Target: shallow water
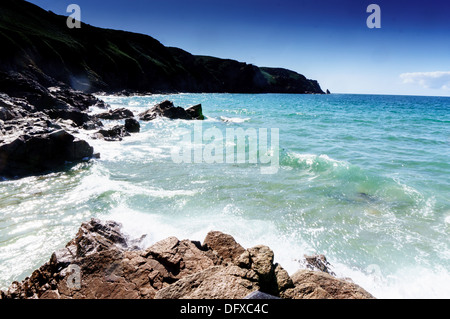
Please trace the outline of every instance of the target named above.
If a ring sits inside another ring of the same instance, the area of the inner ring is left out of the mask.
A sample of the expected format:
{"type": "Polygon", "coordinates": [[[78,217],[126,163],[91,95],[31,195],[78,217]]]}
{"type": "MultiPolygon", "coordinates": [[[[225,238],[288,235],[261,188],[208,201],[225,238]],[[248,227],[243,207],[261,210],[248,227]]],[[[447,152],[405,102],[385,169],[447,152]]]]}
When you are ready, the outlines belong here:
{"type": "Polygon", "coordinates": [[[80,224],[92,217],[117,220],[124,225],[124,230],[134,237],[147,234],[145,246],[171,235],[202,241],[209,230],[218,230],[231,234],[245,247],[267,243],[274,251],[276,260],[292,274],[301,266],[298,261],[306,254],[324,253],[339,276],[349,277],[379,298],[450,298],[450,290],[450,98],[358,95],[198,94],[179,94],[144,97],[100,97],[115,107],[128,107],[138,113],[167,98],[184,107],[202,102],[205,119],[202,123],[203,131],[213,127],[224,133],[230,128],[257,129],[279,129],[279,168],[276,174],[261,174],[261,163],[175,163],[171,154],[174,146],[182,145],[180,131],[192,132],[197,122],[161,119],[141,124],[141,133],[125,138],[121,143],[87,139],[101,155],[101,159],[78,165],[65,172],[0,183],[0,287],[5,288],[14,280],[21,280],[46,261],[54,250],[64,246],[75,234],[80,224]]]}

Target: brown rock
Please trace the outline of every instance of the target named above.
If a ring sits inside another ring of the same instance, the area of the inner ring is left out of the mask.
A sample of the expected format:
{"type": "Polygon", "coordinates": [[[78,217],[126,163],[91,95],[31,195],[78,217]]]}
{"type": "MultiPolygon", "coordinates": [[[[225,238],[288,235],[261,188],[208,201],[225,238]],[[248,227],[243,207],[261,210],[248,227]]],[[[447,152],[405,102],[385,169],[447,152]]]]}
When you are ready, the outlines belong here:
{"type": "Polygon", "coordinates": [[[66,248],[70,249],[73,244],[76,248],[76,257],[83,257],[95,252],[103,251],[115,247],[125,249],[128,247],[127,242],[129,238],[120,231],[121,225],[118,223],[111,221],[102,221],[93,218],[88,222],[82,224],[75,238],[66,245],[66,248]]]}
{"type": "Polygon", "coordinates": [[[223,263],[228,264],[236,261],[245,250],[241,245],[237,243],[231,235],[225,234],[219,231],[210,231],[207,235],[203,243],[204,248],[213,250],[221,259],[223,263]]]}
{"type": "Polygon", "coordinates": [[[293,288],[294,286],[293,282],[287,271],[285,270],[277,263],[276,265],[275,263],[274,273],[276,280],[277,287],[278,293],[279,293],[289,288],[293,288]]]}
{"type": "Polygon", "coordinates": [[[336,276],[334,272],[331,269],[331,265],[323,254],[318,254],[320,255],[313,255],[309,256],[305,255],[305,264],[308,269],[313,270],[321,271],[329,274],[333,276],[336,276]]]}
{"type": "Polygon", "coordinates": [[[374,298],[368,292],[353,283],[335,278],[323,272],[304,270],[298,272],[291,277],[279,264],[273,264],[274,255],[268,246],[258,246],[245,250],[231,236],[218,232],[210,232],[206,237],[203,245],[197,242],[170,237],[156,243],[144,251],[137,246],[140,241],[133,241],[120,231],[121,225],[115,222],[93,219],[82,224],[75,238],[62,249],[52,254],[50,261],[39,268],[21,282],[13,282],[7,292],[0,292],[0,299],[18,298],[23,299],[41,298],[46,299],[97,299],[192,298],[196,299],[201,298],[244,298],[252,292],[259,291],[254,297],[270,295],[274,298],[279,297],[295,299],[318,298],[374,298]]]}
{"type": "Polygon", "coordinates": [[[242,299],[250,293],[259,289],[258,280],[258,276],[254,271],[243,269],[236,266],[232,265],[227,267],[221,266],[217,266],[211,267],[205,270],[186,277],[169,286],[158,291],[154,299],[242,299]]]}
{"type": "Polygon", "coordinates": [[[202,251],[192,242],[188,240],[179,241],[176,237],[170,237],[155,244],[146,250],[146,256],[150,256],[163,265],[172,275],[174,280],[208,268],[214,266],[214,262],[202,251]]]}
{"type": "Polygon", "coordinates": [[[306,270],[299,270],[291,277],[295,287],[286,290],[280,295],[284,298],[295,299],[370,299],[374,298],[372,295],[356,284],[348,282],[344,280],[338,279],[326,273],[322,272],[306,270]]]}

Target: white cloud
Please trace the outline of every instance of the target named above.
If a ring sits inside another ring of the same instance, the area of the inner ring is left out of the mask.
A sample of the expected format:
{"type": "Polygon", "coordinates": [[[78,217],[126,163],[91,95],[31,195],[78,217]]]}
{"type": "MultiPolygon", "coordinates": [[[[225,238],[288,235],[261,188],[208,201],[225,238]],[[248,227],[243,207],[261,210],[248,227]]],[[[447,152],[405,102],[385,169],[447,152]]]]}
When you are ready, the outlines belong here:
{"type": "Polygon", "coordinates": [[[437,71],[433,72],[422,72],[404,73],[400,74],[400,78],[404,81],[402,83],[417,84],[425,88],[436,89],[450,90],[450,71],[437,71]]]}

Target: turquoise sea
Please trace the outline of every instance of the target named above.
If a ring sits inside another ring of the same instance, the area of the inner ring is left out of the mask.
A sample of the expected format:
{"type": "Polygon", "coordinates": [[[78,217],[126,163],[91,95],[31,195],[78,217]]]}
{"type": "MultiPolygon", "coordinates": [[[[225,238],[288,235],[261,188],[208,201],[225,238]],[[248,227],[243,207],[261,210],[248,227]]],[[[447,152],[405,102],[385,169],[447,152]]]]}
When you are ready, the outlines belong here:
{"type": "MultiPolygon", "coordinates": [[[[305,254],[321,253],[326,255],[336,274],[341,277],[348,277],[379,298],[450,298],[450,98],[438,97],[333,94],[329,95],[237,94],[177,94],[140,97],[101,96],[114,108],[124,106],[138,113],[167,98],[182,107],[201,103],[206,120],[202,122],[202,129],[215,128],[224,134],[228,128],[257,129],[279,129],[279,168],[276,174],[261,174],[261,163],[176,163],[170,153],[174,146],[181,145],[181,131],[192,132],[196,121],[160,119],[141,123],[141,132],[126,138],[121,142],[108,142],[92,139],[83,133],[79,133],[102,155],[100,159],[80,164],[67,171],[12,181],[0,181],[0,288],[4,289],[14,280],[21,280],[49,259],[53,251],[64,246],[75,234],[81,223],[93,217],[116,220],[122,223],[125,231],[135,238],[146,233],[145,247],[168,236],[202,241],[209,230],[219,230],[230,234],[245,247],[264,243],[274,250],[276,260],[291,274],[303,266],[300,262],[305,254]]],[[[111,125],[122,121],[110,121],[111,125]]]]}

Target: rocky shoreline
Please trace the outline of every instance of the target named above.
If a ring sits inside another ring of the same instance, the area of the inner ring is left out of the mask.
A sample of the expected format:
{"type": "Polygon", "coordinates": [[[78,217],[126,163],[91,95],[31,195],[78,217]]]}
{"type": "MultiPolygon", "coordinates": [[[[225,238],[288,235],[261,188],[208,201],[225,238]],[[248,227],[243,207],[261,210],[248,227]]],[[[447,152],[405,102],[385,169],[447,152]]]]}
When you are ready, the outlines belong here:
{"type": "MultiPolygon", "coordinates": [[[[74,239],[64,248],[55,252],[49,261],[20,283],[14,281],[7,291],[0,292],[0,299],[32,299],[127,298],[137,299],[222,298],[226,299],[255,298],[314,299],[319,298],[374,298],[371,294],[350,281],[336,278],[329,268],[324,256],[312,256],[304,258],[307,269],[300,270],[291,276],[278,264],[274,263],[274,252],[267,246],[258,246],[245,249],[229,235],[216,231],[209,232],[203,243],[171,237],[157,243],[146,249],[141,248],[139,240],[131,240],[120,231],[120,224],[93,219],[82,225],[74,239]]],[[[140,122],[153,120],[159,117],[172,119],[201,120],[205,118],[200,104],[185,108],[175,106],[171,101],[164,101],[139,114],[124,108],[114,109],[91,94],[76,91],[64,84],[50,79],[39,79],[32,75],[9,72],[0,74],[0,178],[18,178],[66,169],[80,162],[101,157],[87,142],[76,137],[81,132],[86,133],[93,138],[114,142],[140,131],[140,122]],[[103,121],[124,120],[124,124],[112,126],[103,121]],[[93,114],[88,112],[92,106],[105,110],[101,113],[93,114]]]]}
{"type": "Polygon", "coordinates": [[[279,298],[288,299],[374,299],[372,295],[348,279],[339,279],[332,275],[324,256],[311,256],[304,258],[308,269],[302,269],[290,276],[281,265],[274,263],[274,253],[269,247],[261,245],[245,249],[231,236],[218,231],[209,232],[203,242],[179,239],[172,237],[162,240],[145,249],[141,247],[141,239],[131,239],[121,231],[121,225],[115,222],[92,219],[88,222],[83,223],[75,237],[63,248],[53,253],[50,260],[21,282],[13,282],[7,291],[0,291],[0,299],[243,299],[279,298]]]}
{"type": "Polygon", "coordinates": [[[68,166],[100,156],[87,142],[76,137],[80,131],[85,131],[93,137],[107,141],[120,141],[125,137],[140,131],[139,121],[149,121],[161,116],[173,119],[204,119],[201,105],[196,105],[186,109],[174,106],[172,102],[165,101],[136,116],[130,110],[124,109],[111,110],[108,105],[91,94],[75,91],[64,84],[47,79],[47,87],[40,83],[39,79],[17,73],[0,73],[0,178],[18,178],[60,170],[68,166]],[[125,124],[108,127],[104,126],[103,120],[124,120],[125,124]],[[104,108],[106,112],[94,115],[88,112],[90,107],[104,108]]]}

